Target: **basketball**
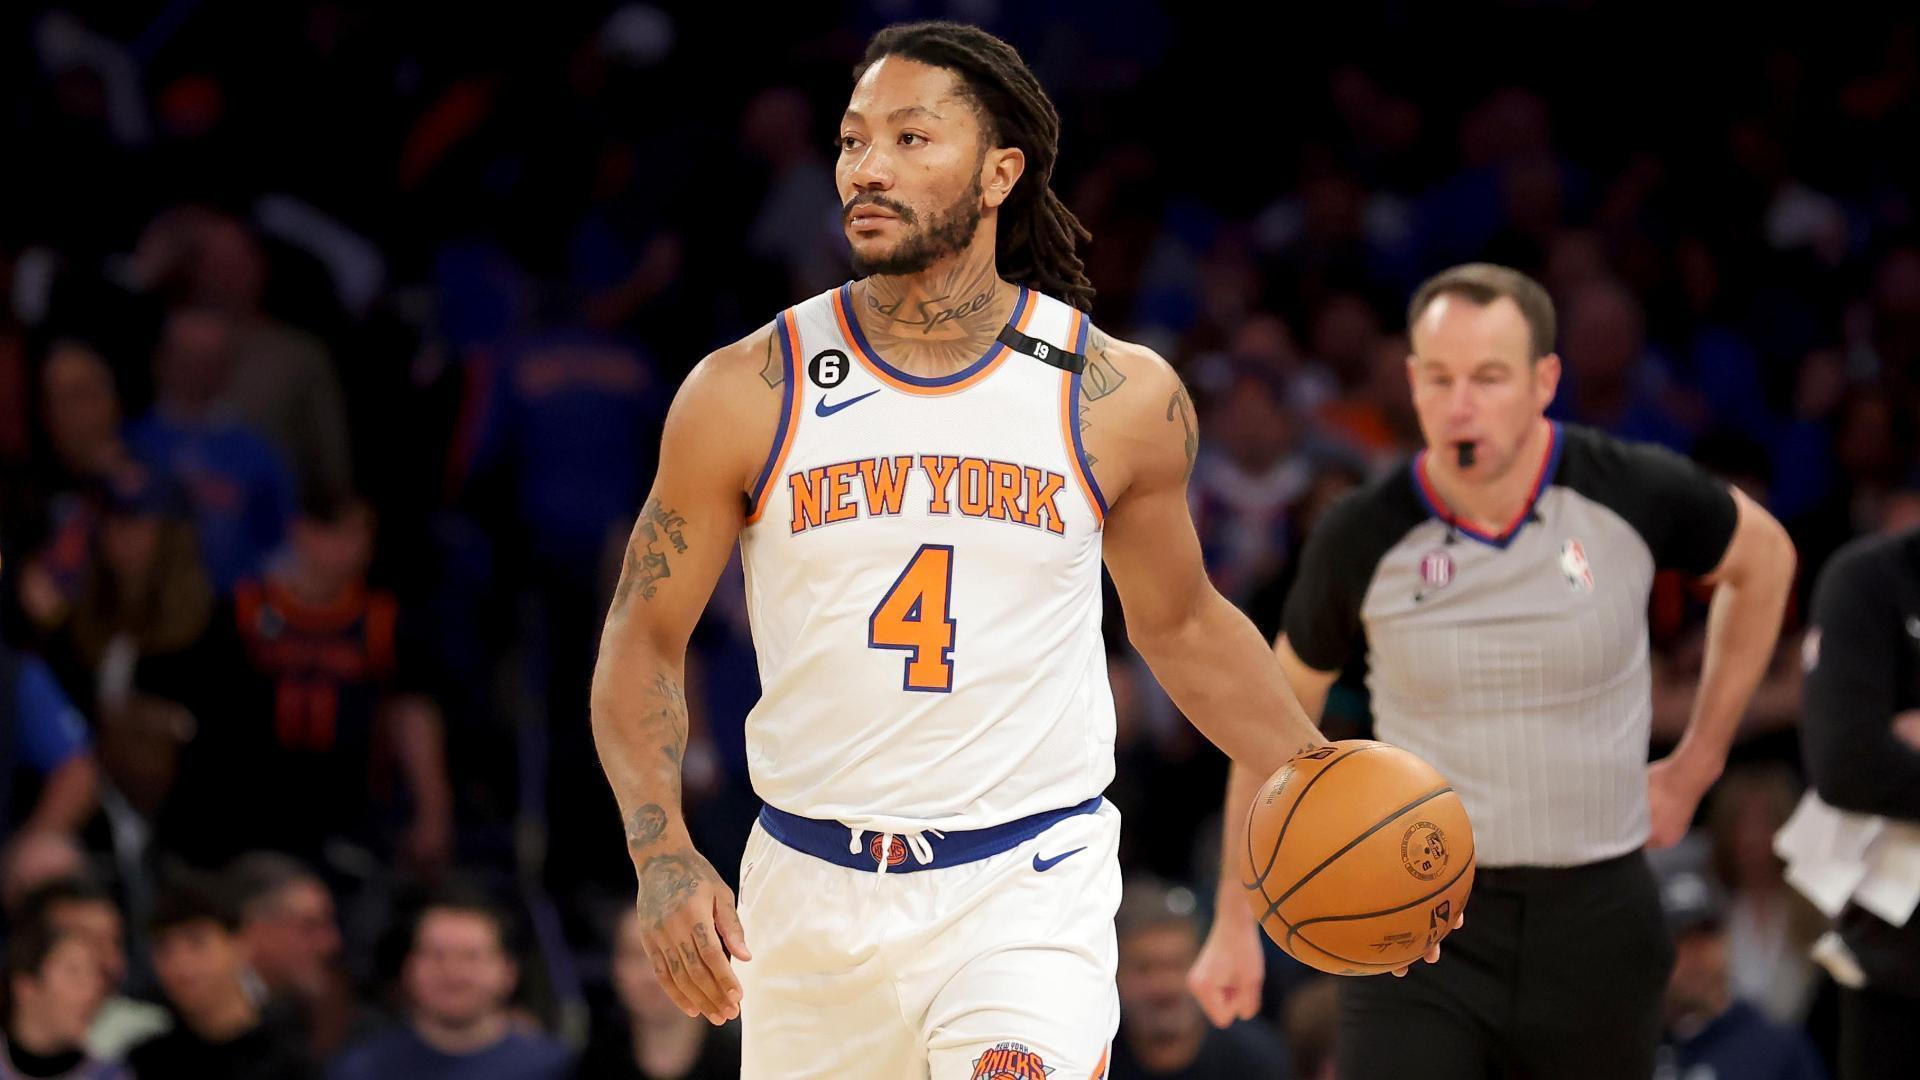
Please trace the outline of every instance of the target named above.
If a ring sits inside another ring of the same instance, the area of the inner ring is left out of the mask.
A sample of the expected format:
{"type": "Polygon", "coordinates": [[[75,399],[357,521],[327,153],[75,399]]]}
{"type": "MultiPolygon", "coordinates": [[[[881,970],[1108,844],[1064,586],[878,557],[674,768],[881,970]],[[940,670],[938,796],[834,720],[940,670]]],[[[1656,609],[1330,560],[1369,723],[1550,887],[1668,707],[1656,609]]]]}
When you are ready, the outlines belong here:
{"type": "Polygon", "coordinates": [[[1295,756],[1261,787],[1250,809],[1242,875],[1248,902],[1266,933],[1290,955],[1317,970],[1340,975],[1375,975],[1416,961],[1450,931],[1472,887],[1475,847],[1467,812],[1445,778],[1418,756],[1383,742],[1347,739],[1295,756]]]}

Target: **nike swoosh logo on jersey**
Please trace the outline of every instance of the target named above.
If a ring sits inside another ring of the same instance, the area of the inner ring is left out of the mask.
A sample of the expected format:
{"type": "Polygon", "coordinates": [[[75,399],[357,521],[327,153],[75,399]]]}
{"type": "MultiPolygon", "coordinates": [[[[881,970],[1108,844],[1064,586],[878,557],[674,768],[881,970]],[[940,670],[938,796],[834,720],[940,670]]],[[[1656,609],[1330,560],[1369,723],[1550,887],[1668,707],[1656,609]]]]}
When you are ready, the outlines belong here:
{"type": "Polygon", "coordinates": [[[1087,849],[1083,846],[1068,851],[1053,857],[1044,859],[1036,852],[1032,864],[1035,872],[1045,872],[1067,858],[1087,849]]]}
{"type": "Polygon", "coordinates": [[[831,405],[823,398],[816,403],[815,412],[817,416],[824,418],[861,401],[880,392],[878,389],[831,405]]]}

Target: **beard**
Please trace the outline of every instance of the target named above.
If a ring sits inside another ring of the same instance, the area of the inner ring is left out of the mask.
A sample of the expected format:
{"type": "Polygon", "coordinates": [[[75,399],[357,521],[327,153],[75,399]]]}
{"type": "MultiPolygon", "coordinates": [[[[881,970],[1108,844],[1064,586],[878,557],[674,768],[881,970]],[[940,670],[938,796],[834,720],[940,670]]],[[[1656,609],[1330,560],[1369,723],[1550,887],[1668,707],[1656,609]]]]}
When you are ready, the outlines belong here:
{"type": "Polygon", "coordinates": [[[918,215],[910,208],[879,195],[850,202],[843,213],[844,221],[856,205],[875,205],[895,213],[911,231],[889,251],[876,256],[864,257],[856,251],[851,254],[852,269],[858,277],[911,275],[922,272],[939,260],[959,253],[970,243],[983,217],[982,203],[984,192],[976,172],[969,189],[951,204],[931,216],[923,226],[918,224],[918,215]]]}

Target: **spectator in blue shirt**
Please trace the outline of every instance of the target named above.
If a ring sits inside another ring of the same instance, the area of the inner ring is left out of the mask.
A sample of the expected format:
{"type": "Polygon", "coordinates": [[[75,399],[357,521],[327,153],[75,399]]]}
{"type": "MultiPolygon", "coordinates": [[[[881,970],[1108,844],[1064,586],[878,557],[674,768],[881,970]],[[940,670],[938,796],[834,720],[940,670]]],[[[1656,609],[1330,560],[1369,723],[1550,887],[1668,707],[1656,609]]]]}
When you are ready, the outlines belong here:
{"type": "Polygon", "coordinates": [[[1122,1020],[1112,1047],[1111,1080],[1206,1080],[1213,1077],[1234,1077],[1249,1080],[1289,1080],[1291,1054],[1283,1038],[1263,1019],[1240,1021],[1222,1030],[1211,1025],[1187,985],[1186,975],[1198,954],[1201,936],[1192,893],[1143,877],[1127,883],[1116,918],[1118,953],[1117,981],[1122,1020]]]}
{"type": "Polygon", "coordinates": [[[1654,1080],[1825,1080],[1826,1074],[1806,1033],[1775,1024],[1751,1004],[1733,998],[1729,980],[1724,895],[1706,867],[1698,848],[1683,843],[1654,860],[1669,931],[1674,935],[1676,957],[1666,996],[1667,1027],[1654,1080]]]}
{"type": "Polygon", "coordinates": [[[41,832],[74,833],[87,822],[96,807],[97,771],[86,724],[78,710],[71,704],[45,663],[0,643],[0,714],[0,762],[0,836],[41,832]],[[39,791],[27,820],[16,824],[7,816],[15,801],[12,785],[24,772],[38,777],[39,791]]]}
{"type": "Polygon", "coordinates": [[[1564,376],[1548,416],[1587,424],[1620,438],[1658,443],[1683,454],[1690,450],[1705,408],[1697,393],[1677,383],[1659,356],[1649,349],[1645,334],[1645,315],[1638,298],[1621,283],[1603,280],[1585,284],[1560,301],[1564,312],[1560,335],[1564,376]]]}
{"type": "Polygon", "coordinates": [[[257,575],[284,535],[295,508],[294,485],[286,464],[262,435],[244,426],[220,407],[232,380],[234,332],[228,317],[210,309],[184,308],[169,314],[155,364],[157,400],[153,411],[130,426],[127,440],[134,455],[149,466],[172,474],[185,487],[198,530],[203,560],[218,589],[224,593],[241,577],[257,575]]]}
{"type": "Polygon", "coordinates": [[[518,980],[518,968],[510,950],[504,917],[483,899],[446,896],[427,904],[419,915],[401,975],[408,1016],[405,1025],[351,1048],[334,1061],[328,1080],[382,1080],[396,1076],[416,1080],[561,1080],[570,1074],[570,1054],[561,1044],[514,1029],[508,1008],[518,980]]]}

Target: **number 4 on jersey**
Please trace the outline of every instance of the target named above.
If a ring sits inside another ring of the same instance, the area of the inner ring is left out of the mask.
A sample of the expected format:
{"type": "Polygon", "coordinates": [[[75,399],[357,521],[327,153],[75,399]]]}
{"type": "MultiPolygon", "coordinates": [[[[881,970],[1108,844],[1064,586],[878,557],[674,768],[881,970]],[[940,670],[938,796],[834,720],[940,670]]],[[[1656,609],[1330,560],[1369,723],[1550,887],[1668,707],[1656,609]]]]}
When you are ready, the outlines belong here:
{"type": "Polygon", "coordinates": [[[949,615],[953,552],[950,545],[923,544],[869,617],[869,648],[908,651],[902,689],[923,692],[950,692],[953,685],[953,666],[950,659],[955,639],[955,622],[949,615]]]}

